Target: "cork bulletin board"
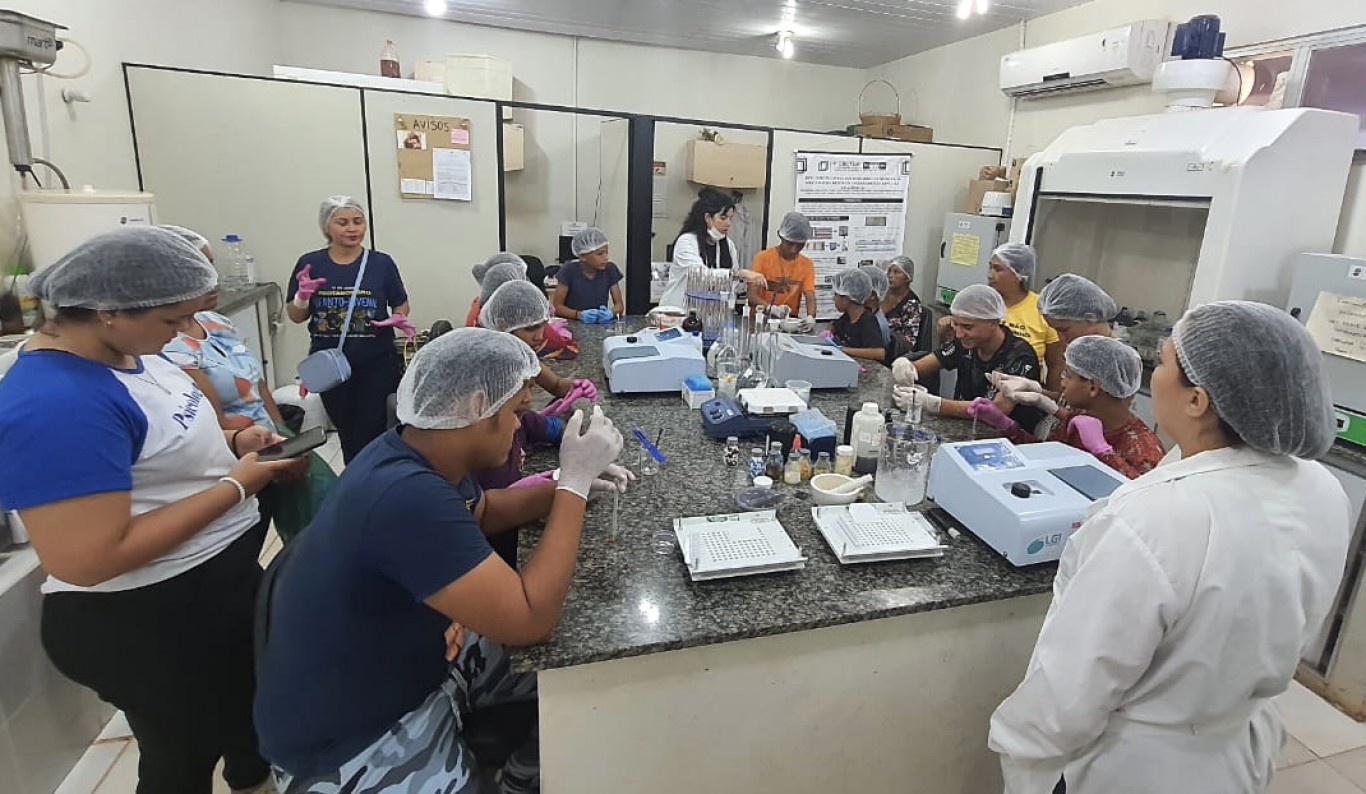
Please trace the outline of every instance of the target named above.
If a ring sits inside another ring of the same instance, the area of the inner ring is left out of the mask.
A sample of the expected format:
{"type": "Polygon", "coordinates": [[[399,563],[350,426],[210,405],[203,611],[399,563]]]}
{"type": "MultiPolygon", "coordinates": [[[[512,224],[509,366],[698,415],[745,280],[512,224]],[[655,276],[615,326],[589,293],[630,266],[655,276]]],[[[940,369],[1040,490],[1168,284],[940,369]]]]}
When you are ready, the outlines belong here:
{"type": "Polygon", "coordinates": [[[466,118],[404,114],[395,114],[394,122],[400,193],[403,199],[472,201],[472,166],[470,121],[466,118]]]}

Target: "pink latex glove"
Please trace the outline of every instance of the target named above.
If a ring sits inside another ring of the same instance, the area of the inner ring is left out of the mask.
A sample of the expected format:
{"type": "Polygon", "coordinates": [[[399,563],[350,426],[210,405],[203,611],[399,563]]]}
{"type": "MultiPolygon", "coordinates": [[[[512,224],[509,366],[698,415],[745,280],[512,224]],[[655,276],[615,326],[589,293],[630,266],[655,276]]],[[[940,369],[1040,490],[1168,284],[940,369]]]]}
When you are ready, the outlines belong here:
{"type": "Polygon", "coordinates": [[[1012,419],[990,400],[979,397],[972,401],[966,410],[969,416],[999,430],[1005,431],[1012,429],[1019,424],[1012,419]]]}
{"type": "Polygon", "coordinates": [[[820,338],[827,340],[833,340],[834,336],[833,332],[829,330],[824,330],[819,334],[820,338]]]}
{"type": "Polygon", "coordinates": [[[298,387],[298,394],[301,399],[308,396],[309,392],[305,385],[301,382],[299,382],[298,387]]]}
{"type": "Polygon", "coordinates": [[[571,395],[577,393],[578,397],[589,400],[595,403],[599,401],[599,395],[595,385],[591,380],[585,379],[578,379],[573,382],[574,389],[571,391],[571,395]]]}
{"type": "Polygon", "coordinates": [[[300,270],[296,277],[297,282],[296,299],[307,301],[310,300],[319,288],[327,284],[327,278],[311,278],[311,265],[307,265],[300,270]]]}
{"type": "Polygon", "coordinates": [[[1084,449],[1094,455],[1105,455],[1114,453],[1112,445],[1105,439],[1102,422],[1095,417],[1086,415],[1076,415],[1071,420],[1068,427],[1069,436],[1075,435],[1084,449]]]}
{"type": "Polygon", "coordinates": [[[557,317],[548,321],[547,326],[547,336],[554,335],[564,342],[573,341],[574,337],[566,319],[557,317]]]}
{"type": "Polygon", "coordinates": [[[371,322],[371,326],[377,328],[394,328],[399,332],[403,334],[410,339],[416,337],[416,329],[407,316],[400,314],[394,314],[384,320],[371,322]]]}
{"type": "Polygon", "coordinates": [[[507,489],[513,489],[525,487],[531,487],[548,484],[553,484],[555,481],[554,476],[556,471],[552,470],[533,475],[527,476],[511,484],[507,489]]]}

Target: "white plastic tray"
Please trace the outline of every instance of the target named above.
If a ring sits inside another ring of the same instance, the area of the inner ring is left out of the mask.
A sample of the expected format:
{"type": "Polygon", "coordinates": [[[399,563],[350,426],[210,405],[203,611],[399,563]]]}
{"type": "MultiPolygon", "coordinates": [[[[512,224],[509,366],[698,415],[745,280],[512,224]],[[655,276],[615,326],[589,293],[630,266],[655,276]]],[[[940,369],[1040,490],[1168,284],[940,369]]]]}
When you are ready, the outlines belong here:
{"type": "Polygon", "coordinates": [[[740,390],[737,396],[749,415],[768,416],[787,416],[804,410],[808,407],[795,392],[786,388],[757,388],[740,390]]]}
{"type": "Polygon", "coordinates": [[[867,562],[941,557],[945,549],[933,527],[921,513],[907,510],[903,503],[878,503],[841,506],[812,507],[812,515],[819,530],[841,563],[848,564],[867,562]]]}
{"type": "Polygon", "coordinates": [[[806,559],[776,518],[776,511],[771,510],[745,513],[674,519],[674,530],[692,581],[698,581],[800,569],[804,568],[806,559]]]}

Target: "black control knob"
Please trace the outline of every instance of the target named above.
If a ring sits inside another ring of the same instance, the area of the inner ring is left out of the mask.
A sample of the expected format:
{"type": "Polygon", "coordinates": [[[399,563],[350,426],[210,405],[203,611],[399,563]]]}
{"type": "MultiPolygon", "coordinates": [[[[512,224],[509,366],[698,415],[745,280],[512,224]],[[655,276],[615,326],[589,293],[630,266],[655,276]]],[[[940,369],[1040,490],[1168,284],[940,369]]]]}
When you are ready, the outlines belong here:
{"type": "Polygon", "coordinates": [[[1027,482],[1017,482],[1011,485],[1011,494],[1018,498],[1026,499],[1031,497],[1032,493],[1032,488],[1027,482]]]}

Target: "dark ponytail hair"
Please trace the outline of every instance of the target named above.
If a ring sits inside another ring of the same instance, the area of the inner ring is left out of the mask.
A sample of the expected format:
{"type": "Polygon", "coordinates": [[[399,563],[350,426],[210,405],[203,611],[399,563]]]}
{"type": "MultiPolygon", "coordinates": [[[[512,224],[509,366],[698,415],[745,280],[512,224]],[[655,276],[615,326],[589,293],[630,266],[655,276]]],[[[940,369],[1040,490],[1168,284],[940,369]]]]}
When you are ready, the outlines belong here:
{"type": "Polygon", "coordinates": [[[680,232],[680,236],[690,233],[698,235],[700,241],[707,233],[706,215],[720,215],[733,210],[736,205],[732,197],[715,189],[708,187],[701,190],[698,198],[692,206],[680,232]]]}

